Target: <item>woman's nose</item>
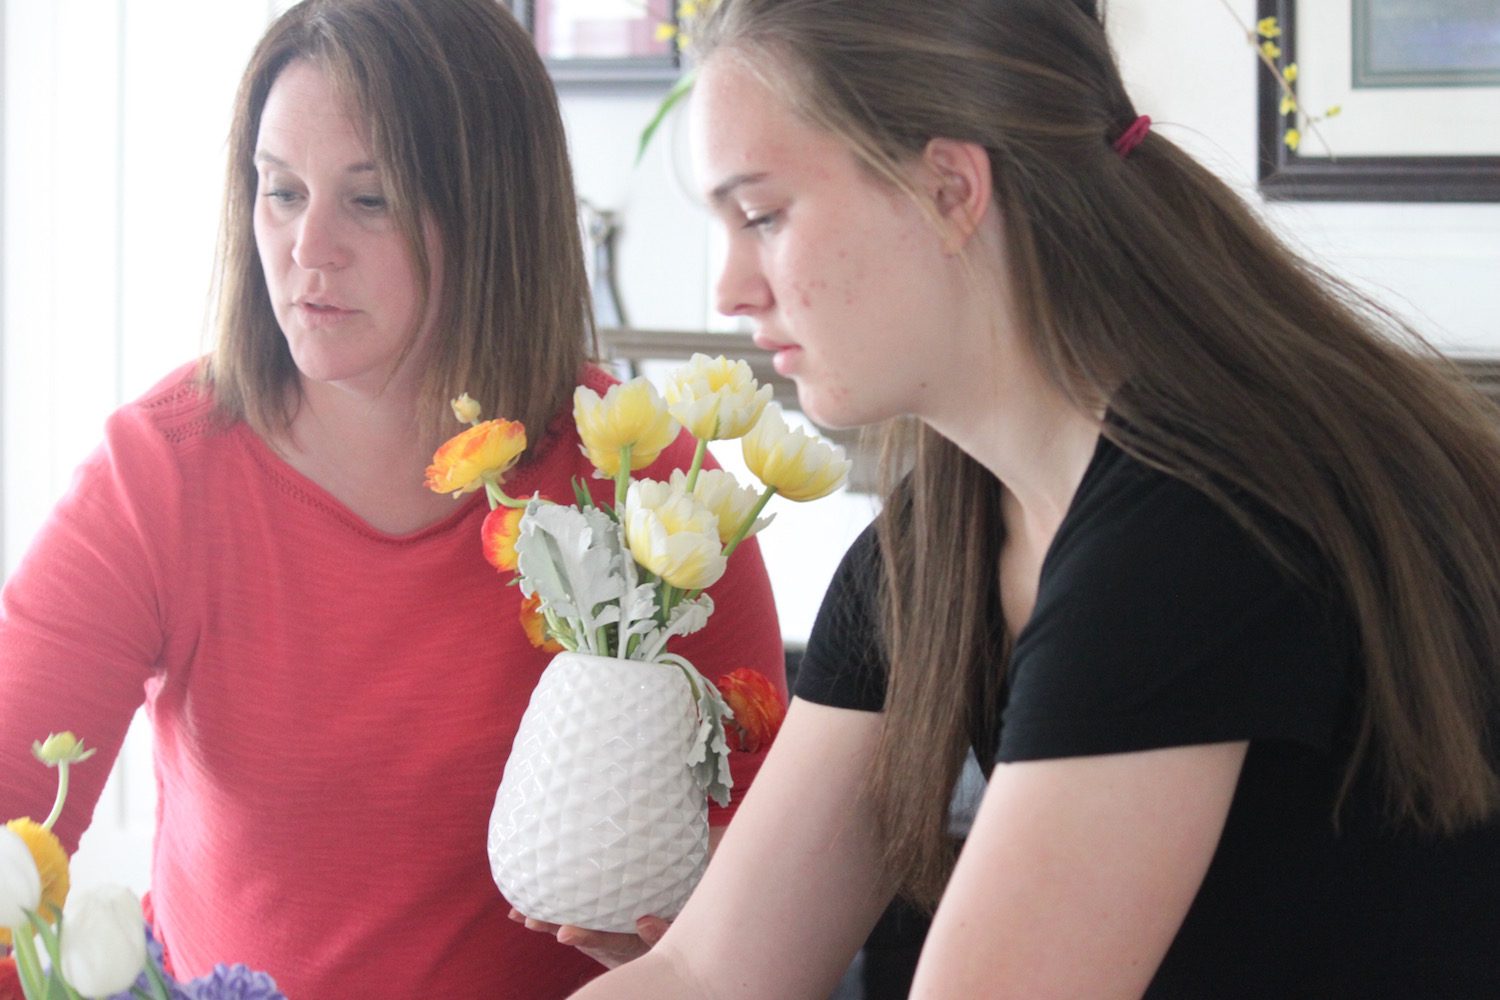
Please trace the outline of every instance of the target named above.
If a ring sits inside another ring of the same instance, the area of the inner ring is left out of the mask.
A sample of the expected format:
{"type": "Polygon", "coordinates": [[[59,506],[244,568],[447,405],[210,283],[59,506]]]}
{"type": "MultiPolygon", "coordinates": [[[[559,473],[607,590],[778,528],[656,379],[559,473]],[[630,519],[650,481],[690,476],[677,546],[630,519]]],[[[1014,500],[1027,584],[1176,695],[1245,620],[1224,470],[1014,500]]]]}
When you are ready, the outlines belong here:
{"type": "Polygon", "coordinates": [[[337,269],[347,263],[348,255],[347,247],[342,235],[336,207],[325,202],[314,200],[309,202],[298,223],[297,233],[292,252],[293,259],[298,266],[306,270],[337,269]]]}
{"type": "Polygon", "coordinates": [[[727,316],[747,315],[753,316],[766,310],[774,300],[769,285],[760,266],[757,254],[732,236],[715,291],[715,304],[718,311],[727,316]]]}

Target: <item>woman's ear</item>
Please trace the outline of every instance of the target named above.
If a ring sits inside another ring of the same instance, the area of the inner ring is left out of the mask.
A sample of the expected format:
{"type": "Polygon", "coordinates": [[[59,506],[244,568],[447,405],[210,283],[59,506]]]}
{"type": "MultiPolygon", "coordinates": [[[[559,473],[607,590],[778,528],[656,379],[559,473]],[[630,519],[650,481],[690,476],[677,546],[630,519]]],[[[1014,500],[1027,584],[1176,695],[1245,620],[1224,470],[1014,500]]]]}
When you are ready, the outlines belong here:
{"type": "Polygon", "coordinates": [[[945,230],[945,247],[950,254],[962,251],[978,228],[992,201],[993,188],[989,156],[985,148],[977,143],[939,138],[928,141],[921,158],[927,174],[927,184],[937,215],[945,230]]]}

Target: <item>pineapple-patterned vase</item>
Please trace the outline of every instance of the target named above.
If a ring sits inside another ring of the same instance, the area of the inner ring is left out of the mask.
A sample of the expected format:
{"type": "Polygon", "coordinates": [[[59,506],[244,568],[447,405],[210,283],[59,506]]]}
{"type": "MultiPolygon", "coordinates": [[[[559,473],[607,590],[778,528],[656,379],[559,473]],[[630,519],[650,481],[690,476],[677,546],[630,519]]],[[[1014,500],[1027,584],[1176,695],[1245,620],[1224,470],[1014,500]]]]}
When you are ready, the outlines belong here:
{"type": "Polygon", "coordinates": [[[539,680],[523,718],[498,791],[489,827],[488,850],[493,877],[506,899],[529,918],[605,931],[634,932],[636,918],[649,915],[671,918],[677,914],[701,876],[707,861],[707,802],[686,761],[697,727],[696,704],[684,673],[676,666],[563,652],[556,655],[539,680]]]}

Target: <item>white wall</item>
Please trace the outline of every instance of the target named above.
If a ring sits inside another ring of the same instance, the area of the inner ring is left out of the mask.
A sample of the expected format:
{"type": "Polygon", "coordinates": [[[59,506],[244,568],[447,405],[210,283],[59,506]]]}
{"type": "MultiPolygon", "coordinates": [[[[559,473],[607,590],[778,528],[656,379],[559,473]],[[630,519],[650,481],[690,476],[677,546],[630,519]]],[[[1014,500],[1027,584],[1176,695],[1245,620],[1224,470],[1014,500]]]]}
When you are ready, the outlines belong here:
{"type": "MultiPolygon", "coordinates": [[[[4,299],[0,402],[3,571],[12,569],[79,462],[99,442],[104,416],[201,351],[229,112],[239,73],[269,16],[268,0],[157,0],[130,4],[97,0],[12,0],[5,6],[3,108],[4,299]]],[[[154,790],[147,734],[138,717],[73,866],[76,884],[118,881],[143,889],[147,880],[147,850],[154,822],[154,790]]]]}
{"type": "MultiPolygon", "coordinates": [[[[199,351],[229,109],[237,73],[278,0],[117,0],[10,0],[4,8],[3,335],[0,346],[0,434],[4,568],[10,568],[98,433],[105,413],[199,351]]],[[[639,134],[661,93],[641,90],[612,95],[569,89],[563,94],[580,194],[624,216],[620,263],[624,302],[637,326],[690,329],[723,328],[710,314],[710,276],[716,243],[692,197],[680,117],[670,122],[639,168],[630,166],[639,134]]],[[[1301,204],[1269,206],[1267,216],[1290,237],[1415,320],[1435,341],[1457,351],[1500,351],[1500,205],[1301,204]]],[[[1136,102],[1167,135],[1196,153],[1252,198],[1255,172],[1255,66],[1230,17],[1216,0],[1112,0],[1112,31],[1136,102]]],[[[844,497],[802,507],[786,504],[763,540],[788,638],[804,637],[835,560],[874,509],[867,498],[844,497]]],[[[111,876],[142,884],[151,786],[139,735],[132,755],[101,806],[98,823],[125,832],[78,860],[80,878],[111,876]]],[[[1242,19],[1253,21],[1254,0],[1229,0],[1242,19]]]]}

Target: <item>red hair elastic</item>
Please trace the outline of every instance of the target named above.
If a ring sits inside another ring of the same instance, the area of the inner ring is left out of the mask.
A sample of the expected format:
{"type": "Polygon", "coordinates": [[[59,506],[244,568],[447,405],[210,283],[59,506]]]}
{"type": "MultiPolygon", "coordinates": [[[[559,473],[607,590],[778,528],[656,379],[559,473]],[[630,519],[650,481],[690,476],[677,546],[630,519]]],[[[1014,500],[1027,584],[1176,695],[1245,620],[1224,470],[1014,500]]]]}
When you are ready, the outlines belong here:
{"type": "Polygon", "coordinates": [[[1113,143],[1113,150],[1123,158],[1127,157],[1140,143],[1149,131],[1151,124],[1151,118],[1147,115],[1139,115],[1121,134],[1113,143]]]}

